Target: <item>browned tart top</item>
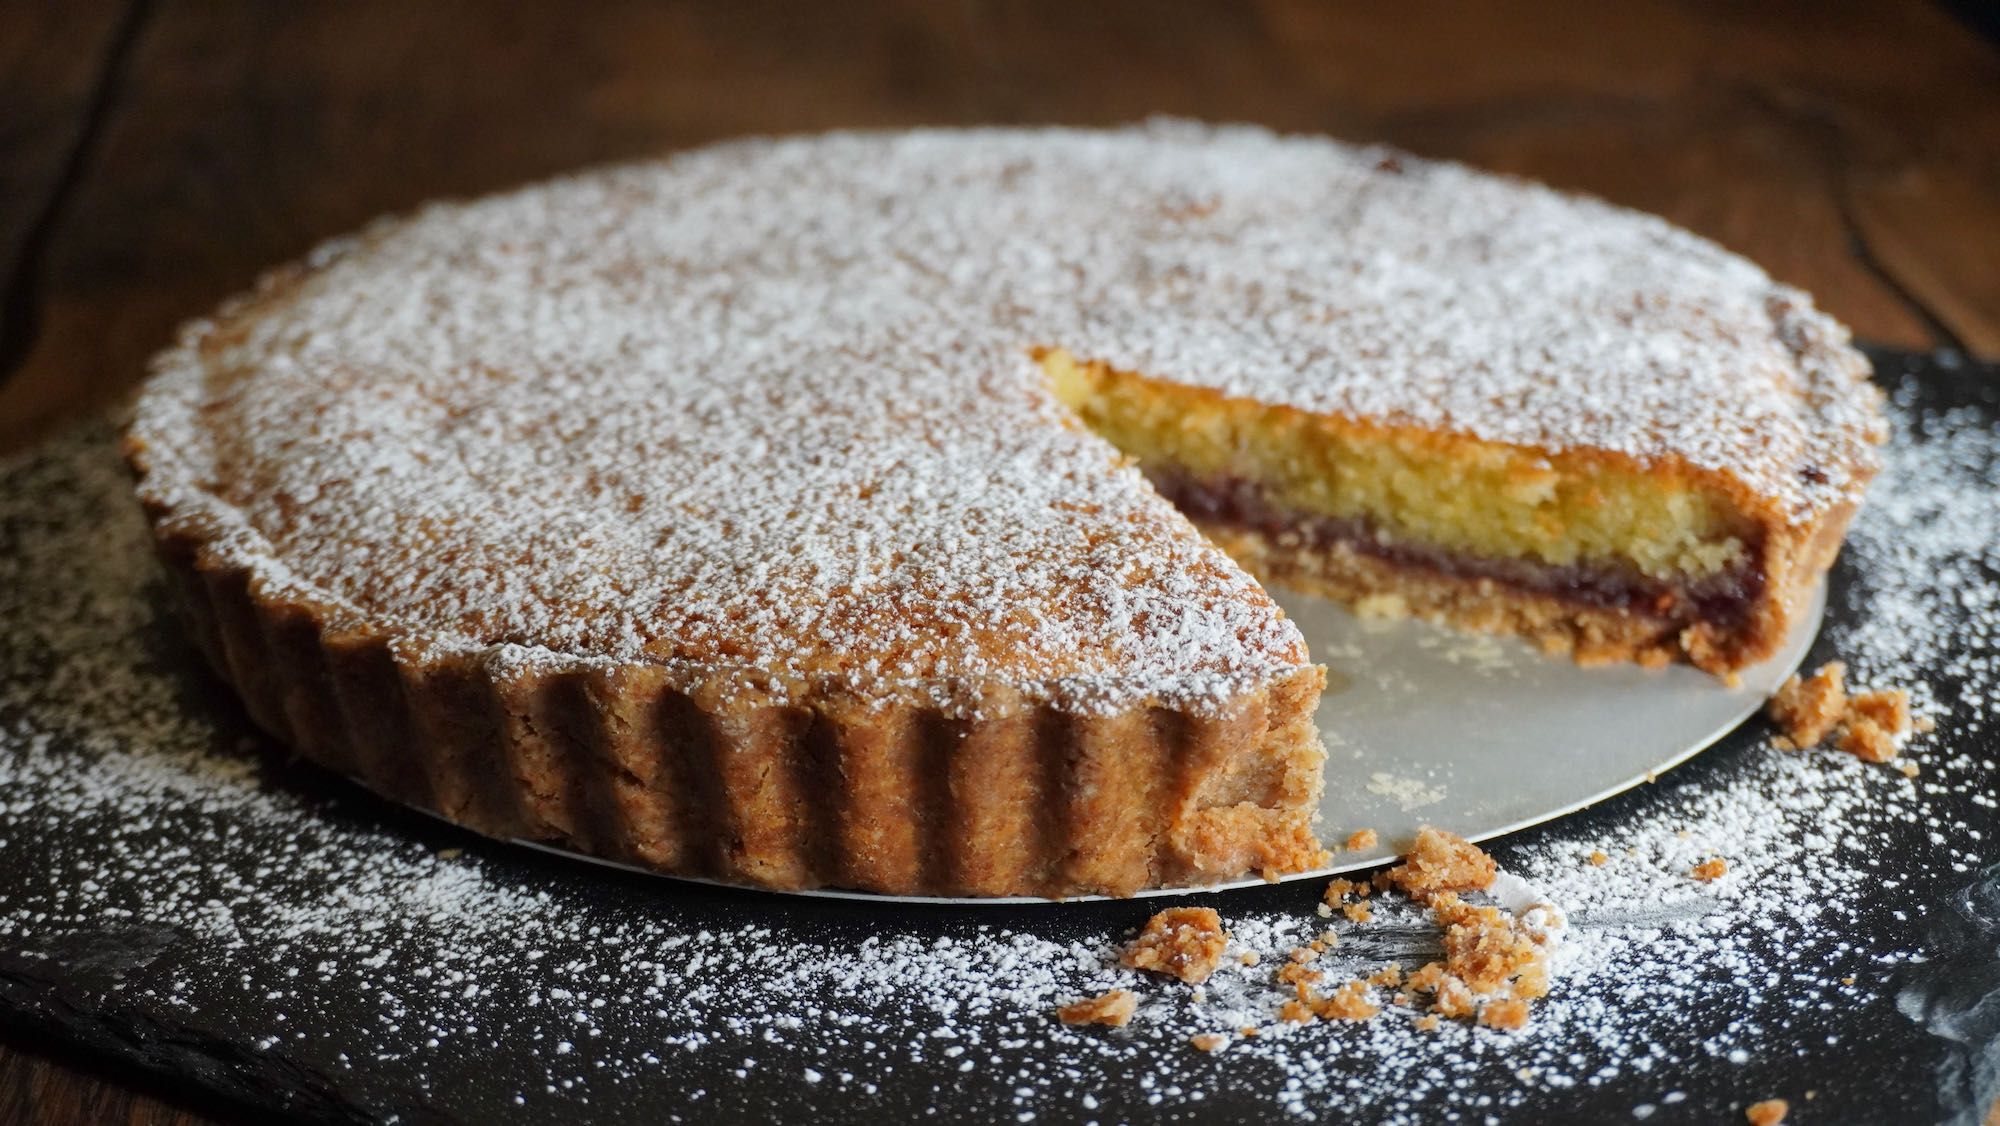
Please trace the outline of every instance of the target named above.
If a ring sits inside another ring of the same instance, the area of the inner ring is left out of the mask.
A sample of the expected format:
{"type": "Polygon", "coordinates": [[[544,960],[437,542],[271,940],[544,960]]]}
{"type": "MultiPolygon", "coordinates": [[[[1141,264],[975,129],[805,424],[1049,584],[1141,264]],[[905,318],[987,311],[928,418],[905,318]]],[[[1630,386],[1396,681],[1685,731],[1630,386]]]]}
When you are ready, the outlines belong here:
{"type": "Polygon", "coordinates": [[[130,432],[143,496],[168,533],[201,542],[212,564],[250,567],[268,596],[301,601],[343,628],[391,633],[408,646],[541,664],[655,662],[690,677],[738,676],[787,694],[834,682],[911,692],[974,709],[994,689],[1094,712],[1145,703],[1213,708],[1308,661],[1300,635],[1264,593],[1055,401],[1029,351],[1047,345],[1133,371],[1306,409],[1429,427],[1546,450],[1595,449],[1724,476],[1783,522],[1804,523],[1853,496],[1872,468],[1879,413],[1844,329],[1747,262],[1656,219],[1459,167],[1317,139],[1169,123],[1116,131],[926,131],[747,141],[565,179],[469,203],[437,205],[326,246],[184,334],[159,360],[130,432]]]}

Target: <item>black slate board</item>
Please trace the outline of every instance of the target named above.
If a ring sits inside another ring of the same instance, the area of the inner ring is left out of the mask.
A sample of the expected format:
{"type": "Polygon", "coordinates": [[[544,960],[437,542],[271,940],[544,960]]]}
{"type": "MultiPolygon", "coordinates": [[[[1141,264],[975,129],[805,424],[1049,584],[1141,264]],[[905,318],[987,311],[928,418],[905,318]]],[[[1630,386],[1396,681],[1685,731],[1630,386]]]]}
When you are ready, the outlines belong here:
{"type": "MultiPolygon", "coordinates": [[[[992,1027],[987,1050],[959,1056],[884,1052],[937,1021],[890,989],[877,1000],[800,994],[795,1022],[775,1040],[729,1032],[726,998],[701,995],[701,974],[632,969],[667,960],[609,949],[626,937],[768,928],[770,942],[832,953],[863,941],[960,940],[987,952],[997,931],[1062,943],[1114,942],[1166,901],[976,908],[884,905],[737,892],[626,875],[473,838],[274,754],[197,663],[163,613],[149,609],[133,632],[140,662],[173,690],[143,707],[183,710],[214,730],[204,785],[277,793],[296,814],[277,821],[211,794],[180,801],[150,773],[93,782],[93,806],[40,781],[50,756],[90,760],[148,727],[114,715],[63,715],[61,724],[0,705],[0,828],[0,1001],[11,1024],[46,1030],[128,1066],[153,1070],[254,1106],[326,1121],[491,1122],[964,1118],[1270,1120],[1284,1076],[1262,1059],[1180,1055],[1195,1100],[1120,1077],[1129,1055],[1090,1054],[1034,1030],[1045,1015],[998,1007],[955,1017],[959,1030],[992,1027]],[[479,1032],[449,1029],[441,1049],[408,965],[368,966],[338,935],[265,926],[258,910],[366,930],[370,903],[330,908],[341,850],[417,865],[441,852],[439,897],[495,885],[558,920],[593,919],[598,933],[534,925],[518,942],[486,925],[379,950],[476,966],[477,994],[451,1007],[479,1032]],[[583,1013],[571,1042],[555,1040],[544,994],[582,981],[606,1004],[583,1013]],[[707,1013],[717,1026],[709,1043],[660,1034],[661,1009],[707,1013]],[[104,813],[144,800],[145,823],[118,827],[104,813]],[[31,726],[47,736],[32,751],[45,766],[23,769],[31,726]],[[1064,1075],[1074,1052],[1093,1107],[1064,1075]],[[119,784],[147,794],[106,797],[119,784]],[[648,971],[653,992],[633,994],[648,971]]],[[[1671,1066],[1560,1086],[1524,1082],[1504,1039],[1462,1040],[1450,1066],[1459,1085],[1416,1107],[1321,1092],[1297,1110],[1374,1118],[1631,1121],[1637,1106],[1654,1121],[1740,1121],[1742,1104],[1770,1093],[1793,1098],[1794,1121],[1976,1121],[2000,1091],[2000,865],[1994,865],[1996,732],[1953,723],[1986,707],[1953,703],[1994,657],[1946,644],[1927,673],[1942,729],[1925,759],[1957,759],[1950,786],[1866,845],[1894,892],[1858,887],[1850,924],[1857,949],[1890,956],[1879,982],[1836,1006],[1797,1006],[1783,985],[1684,1015],[1662,1045],[1671,1066]],[[1758,1049],[1739,1062],[1690,1047],[1712,1033],[1751,1027],[1758,1049]],[[1479,1090],[1506,1094],[1481,1108],[1479,1090]]],[[[1770,750],[1757,720],[1657,784],[1510,839],[1493,850],[1505,867],[1602,834],[1735,776],[1770,750]]],[[[1985,433],[1990,484],[2000,457],[2000,373],[1939,359],[1876,352],[1881,378],[1911,411],[1954,411],[1942,425],[1985,433]]],[[[0,470],[0,489],[45,493],[46,516],[16,508],[0,525],[0,557],[41,577],[92,561],[22,555],[43,525],[104,479],[75,480],[33,457],[0,470]]],[[[59,685],[69,661],[64,617],[118,614],[107,606],[10,607],[17,649],[0,653],[0,686],[32,676],[59,685]]],[[[1228,915],[1312,915],[1321,887],[1306,882],[1205,898],[1228,915]]],[[[1828,631],[1809,663],[1832,657],[1839,625],[1869,614],[1870,582],[1845,561],[1833,577],[1828,631]]],[[[130,551],[130,531],[106,534],[104,552],[130,551]]],[[[1961,630],[1969,644],[1986,645],[1991,629],[1961,630]]],[[[1357,1077],[1381,1065],[1357,1056],[1357,1077]]],[[[964,972],[1013,973],[1001,963],[964,972]]]]}

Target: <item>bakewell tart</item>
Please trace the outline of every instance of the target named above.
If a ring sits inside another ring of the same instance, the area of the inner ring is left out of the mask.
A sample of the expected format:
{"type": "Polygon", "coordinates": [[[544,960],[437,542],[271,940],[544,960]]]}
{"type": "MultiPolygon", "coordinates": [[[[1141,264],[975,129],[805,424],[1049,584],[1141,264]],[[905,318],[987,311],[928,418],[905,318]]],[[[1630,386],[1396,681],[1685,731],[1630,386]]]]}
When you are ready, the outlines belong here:
{"type": "Polygon", "coordinates": [[[416,212],[325,246],[181,333],[140,395],[126,444],[171,586],[200,647],[262,725],[312,760],[492,836],[548,841],[668,872],[778,888],[833,886],[912,894],[1114,894],[1315,866],[1323,754],[1311,719],[1324,674],[1252,573],[1347,600],[1527,635],[1586,658],[1685,660],[1722,674],[1767,654],[1832,554],[1874,465],[1883,426],[1863,361],[1836,323],[1744,261],[1655,219],[1448,164],[1253,129],[1159,123],[1116,131],[950,130],[743,141],[416,212]]]}

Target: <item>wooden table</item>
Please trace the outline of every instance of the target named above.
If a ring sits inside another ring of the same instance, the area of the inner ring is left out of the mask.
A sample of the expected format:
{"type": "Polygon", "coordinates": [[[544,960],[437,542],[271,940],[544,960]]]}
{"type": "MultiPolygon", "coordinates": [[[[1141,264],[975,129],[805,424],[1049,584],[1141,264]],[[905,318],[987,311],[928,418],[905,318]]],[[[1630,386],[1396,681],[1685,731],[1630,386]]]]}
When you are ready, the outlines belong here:
{"type": "MultiPolygon", "coordinates": [[[[0,0],[0,453],[21,446],[127,390],[173,327],[323,238],[435,196],[487,191],[574,167],[754,132],[984,122],[1114,123],[1162,112],[1378,141],[1528,176],[1657,212],[1753,257],[1876,342],[2000,356],[2000,49],[1930,4],[1814,2],[1744,6],[1640,0],[1617,4],[1256,3],[877,0],[835,5],[772,2],[563,4],[85,0],[0,0]]],[[[225,1112],[91,1073],[86,1061],[44,1055],[19,1031],[0,1040],[0,1116],[9,1121],[193,1123],[225,1112]]]]}

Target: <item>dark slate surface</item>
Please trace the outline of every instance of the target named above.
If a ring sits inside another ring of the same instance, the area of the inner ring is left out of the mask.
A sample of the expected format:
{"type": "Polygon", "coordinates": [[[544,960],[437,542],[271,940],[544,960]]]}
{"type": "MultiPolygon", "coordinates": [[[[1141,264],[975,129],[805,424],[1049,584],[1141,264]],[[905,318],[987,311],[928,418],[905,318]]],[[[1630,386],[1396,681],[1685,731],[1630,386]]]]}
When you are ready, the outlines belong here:
{"type": "MultiPolygon", "coordinates": [[[[379,989],[342,976],[316,984],[306,1012],[285,976],[310,950],[220,946],[201,925],[134,924],[101,910],[84,927],[49,925],[66,914],[48,873],[90,871],[101,854],[99,903],[152,893],[111,848],[216,849],[254,857],[242,844],[271,827],[217,808],[193,809],[154,820],[140,843],[80,817],[71,829],[26,839],[0,815],[1,998],[10,1023],[69,1039],[129,1067],[152,1069],[257,1106],[329,1121],[446,1122],[794,1118],[834,1121],[916,1117],[935,1107],[943,1118],[1014,1118],[1011,1072],[964,1071],[944,1056],[875,1073],[878,1090],[798,1080],[800,1066],[837,1070],[840,1060],[803,1050],[819,1032],[836,1045],[855,1037],[801,1000],[803,1033],[760,1050],[759,1066],[739,1078],[708,1052],[663,1053],[663,1063],[580,1089],[543,1090],[552,1043],[511,1038],[465,1053],[416,1053],[359,1066],[339,1058],[340,1045],[391,1044],[422,1031],[381,1025],[379,989]],[[297,1027],[303,1035],[272,1043],[262,1030],[297,1027]]],[[[1928,960],[1898,965],[1893,985],[1836,1011],[1794,1011],[1780,989],[1739,1009],[1700,1014],[1717,1028],[1736,1019],[1762,1022],[1765,1048],[1743,1064],[1698,1056],[1670,1077],[1629,1072],[1606,1084],[1545,1093],[1497,1114],[1510,1120],[1627,1121],[1667,1085],[1687,1093],[1685,1101],[1659,1108],[1652,1121],[1741,1121],[1741,1104],[1766,1092],[1818,1091],[1814,1104],[1794,1103],[1795,1121],[1973,1121],[2000,1090],[2000,864],[1961,873],[1944,864],[1924,822],[1901,822],[1873,846],[1902,889],[1862,908],[1862,927],[1876,946],[1924,950],[1928,960]]],[[[978,909],[897,906],[766,896],[632,877],[483,841],[373,799],[337,779],[251,751],[259,783],[300,797],[315,824],[290,847],[339,851],[345,841],[403,835],[410,855],[464,847],[494,880],[552,895],[553,909],[725,930],[752,923],[808,948],[872,936],[967,935],[988,924],[1060,940],[1099,940],[1127,932],[1163,901],[978,909]]],[[[1504,866],[1515,850],[1564,839],[1584,840],[1674,793],[1712,784],[1764,749],[1758,720],[1654,786],[1511,839],[1494,850],[1504,866]]],[[[1997,373],[1918,357],[1877,355],[1886,383],[1912,376],[1920,406],[1966,406],[2000,419],[1997,373]]],[[[237,708],[198,670],[170,626],[158,621],[144,633],[154,661],[185,671],[180,705],[212,716],[225,746],[249,731],[237,708]]],[[[1282,1077],[1197,1057],[1185,1065],[1213,1085],[1194,1117],[1251,1120],[1277,1117],[1262,1087],[1282,1077]]],[[[487,991],[519,994],[552,988],[600,954],[587,936],[532,963],[504,945],[475,952],[509,968],[485,977],[487,991]]],[[[1986,761],[1984,781],[1933,799],[1929,821],[2000,828],[1994,808],[1973,802],[2000,754],[1995,731],[1954,733],[1946,716],[1941,741],[1986,761]]],[[[209,867],[190,865],[188,879],[217,880],[213,894],[312,903],[332,889],[246,861],[226,888],[209,867]]],[[[643,1021],[612,1006],[591,1017],[601,1034],[564,1054],[627,1056],[646,1050],[643,1021]]],[[[1217,905],[1230,912],[1310,912],[1321,891],[1316,882],[1227,893],[1217,905]]],[[[1158,1116],[1141,1089],[1112,1080],[1097,1090],[1103,1122],[1158,1116]]],[[[1832,621],[1866,613],[1867,584],[1844,564],[1833,577],[1832,621]]],[[[1964,653],[1930,670],[1936,699],[1955,700],[1964,653]]],[[[1486,1063],[1495,1088],[1512,1084],[1506,1059],[1486,1063]]],[[[0,474],[0,489],[24,487],[19,470],[0,474]]],[[[38,801],[16,787],[5,806],[38,801]]],[[[878,1010],[870,1018],[892,1027],[900,1014],[878,1010]]],[[[0,554],[18,531],[0,526],[0,554]]],[[[1079,1112],[1052,1107],[1042,1121],[1079,1112]]]]}

